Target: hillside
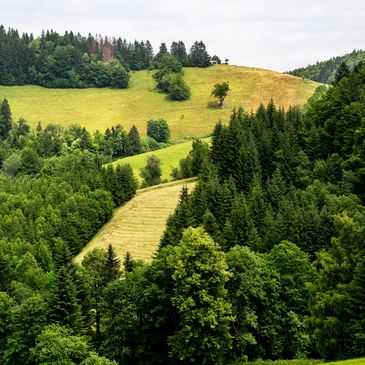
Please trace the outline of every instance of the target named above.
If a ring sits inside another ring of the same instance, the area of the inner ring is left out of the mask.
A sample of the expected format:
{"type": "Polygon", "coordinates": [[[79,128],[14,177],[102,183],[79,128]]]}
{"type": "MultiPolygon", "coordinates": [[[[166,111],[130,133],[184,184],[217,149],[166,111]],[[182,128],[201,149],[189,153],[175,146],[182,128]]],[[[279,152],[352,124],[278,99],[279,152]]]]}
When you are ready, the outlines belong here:
{"type": "MultiPolygon", "coordinates": [[[[158,157],[161,161],[162,179],[171,180],[171,172],[173,168],[179,166],[179,161],[187,156],[192,147],[192,140],[187,142],[181,143],[162,149],[141,154],[117,160],[112,164],[115,166],[119,165],[128,164],[132,167],[135,175],[139,182],[141,181],[140,170],[146,165],[146,161],[149,156],[154,155],[158,157]]],[[[202,140],[209,143],[210,138],[206,138],[202,140]]]]}
{"type": "Polygon", "coordinates": [[[241,105],[247,110],[255,110],[260,102],[266,103],[272,97],[276,104],[285,107],[294,104],[304,104],[313,93],[318,84],[310,81],[271,71],[253,68],[225,65],[216,65],[208,68],[185,68],[185,79],[192,91],[192,96],[190,100],[182,102],[168,100],[165,94],[154,91],[154,82],[150,71],[137,71],[131,73],[130,88],[125,90],[117,89],[49,89],[36,86],[0,86],[0,99],[7,97],[11,105],[14,118],[24,117],[33,128],[41,120],[43,124],[54,123],[66,126],[72,123],[78,123],[92,131],[97,129],[104,131],[107,127],[119,123],[128,129],[135,124],[143,136],[145,134],[146,120],[164,117],[169,123],[172,133],[172,138],[175,143],[190,137],[202,137],[208,134],[219,119],[227,120],[232,109],[241,105]],[[213,84],[229,80],[232,91],[226,99],[225,107],[221,110],[215,107],[216,101],[210,96],[213,84]]]}
{"type": "Polygon", "coordinates": [[[187,179],[187,180],[171,183],[161,185],[141,190],[137,194],[131,201],[116,210],[112,218],[99,232],[77,257],[77,261],[81,261],[86,253],[97,247],[102,247],[106,249],[109,244],[112,244],[118,255],[122,259],[128,250],[134,259],[141,259],[147,261],[151,260],[155,252],[166,223],[168,216],[173,212],[177,205],[181,189],[183,185],[187,185],[190,191],[195,185],[194,179],[187,179]]]}
{"type": "Polygon", "coordinates": [[[287,73],[299,77],[303,77],[317,82],[324,83],[328,84],[333,82],[335,78],[337,68],[340,64],[344,62],[352,69],[360,62],[365,60],[365,51],[361,50],[355,50],[348,54],[342,56],[334,57],[328,60],[317,63],[306,67],[296,69],[287,73]]]}

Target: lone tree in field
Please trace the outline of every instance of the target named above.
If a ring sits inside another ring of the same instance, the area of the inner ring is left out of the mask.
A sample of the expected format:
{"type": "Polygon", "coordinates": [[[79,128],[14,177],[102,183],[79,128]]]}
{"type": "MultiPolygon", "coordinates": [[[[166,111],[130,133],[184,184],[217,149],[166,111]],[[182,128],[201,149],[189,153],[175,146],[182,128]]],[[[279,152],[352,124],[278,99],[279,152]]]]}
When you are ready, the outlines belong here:
{"type": "Polygon", "coordinates": [[[160,159],[156,156],[152,155],[147,158],[147,162],[146,166],[142,169],[140,174],[144,180],[142,184],[142,187],[146,187],[159,184],[161,183],[161,178],[162,174],[161,167],[160,168],[161,163],[160,159]]]}
{"type": "Polygon", "coordinates": [[[221,84],[215,84],[211,94],[211,96],[213,96],[219,99],[219,107],[223,107],[223,105],[224,101],[230,90],[229,86],[229,82],[224,82],[221,84]]]}

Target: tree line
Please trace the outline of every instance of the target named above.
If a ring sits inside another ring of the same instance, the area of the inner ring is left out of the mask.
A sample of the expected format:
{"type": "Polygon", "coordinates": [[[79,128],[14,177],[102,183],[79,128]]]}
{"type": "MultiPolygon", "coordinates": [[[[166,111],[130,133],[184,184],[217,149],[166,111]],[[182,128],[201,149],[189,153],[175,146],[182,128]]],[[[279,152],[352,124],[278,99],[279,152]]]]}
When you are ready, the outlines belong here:
{"type": "Polygon", "coordinates": [[[124,39],[88,35],[87,37],[67,31],[63,36],[52,30],[48,31],[42,31],[41,37],[35,37],[31,34],[24,33],[20,35],[18,30],[10,28],[6,30],[4,26],[0,26],[0,85],[15,85],[34,84],[52,88],[70,88],[103,87],[127,88],[129,84],[129,70],[135,70],[154,69],[166,53],[177,59],[185,67],[207,67],[214,63],[220,63],[218,56],[210,57],[206,51],[204,43],[196,41],[188,53],[182,41],[173,42],[169,53],[165,43],[161,44],[159,51],[155,56],[151,43],[147,41],[128,42],[124,39]]]}
{"type": "Polygon", "coordinates": [[[351,53],[341,56],[334,57],[328,60],[319,62],[315,64],[304,67],[299,68],[286,73],[296,76],[301,77],[322,83],[328,84],[332,84],[336,81],[336,77],[337,71],[341,64],[345,65],[350,69],[352,69],[360,63],[360,62],[365,61],[365,51],[361,50],[356,50],[354,49],[351,53]]]}
{"type": "Polygon", "coordinates": [[[77,124],[72,124],[67,128],[54,124],[49,124],[44,127],[40,121],[33,132],[24,118],[21,118],[17,121],[13,121],[10,106],[6,98],[0,104],[0,166],[1,170],[12,177],[20,173],[28,174],[32,173],[37,174],[42,168],[44,160],[51,157],[66,155],[75,152],[87,151],[99,157],[102,163],[107,163],[117,159],[138,154],[163,148],[169,145],[171,133],[167,121],[163,119],[151,120],[146,123],[146,137],[141,137],[137,127],[133,125],[128,132],[119,124],[106,129],[103,133],[98,130],[92,134],[84,127],[77,124]]]}

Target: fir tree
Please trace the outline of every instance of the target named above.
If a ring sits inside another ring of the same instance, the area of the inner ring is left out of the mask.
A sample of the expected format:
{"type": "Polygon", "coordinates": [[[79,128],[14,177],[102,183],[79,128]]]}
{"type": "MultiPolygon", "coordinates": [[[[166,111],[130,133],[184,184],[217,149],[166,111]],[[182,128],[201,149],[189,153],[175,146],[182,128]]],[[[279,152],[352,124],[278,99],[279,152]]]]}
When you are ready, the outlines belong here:
{"type": "Polygon", "coordinates": [[[8,135],[12,128],[12,117],[9,104],[7,100],[8,99],[4,99],[1,104],[0,113],[0,139],[5,140],[8,136],[8,135]]]}
{"type": "Polygon", "coordinates": [[[78,302],[76,288],[71,275],[66,267],[62,266],[59,270],[51,303],[51,312],[50,317],[52,322],[61,324],[66,326],[73,330],[75,333],[79,333],[82,324],[81,307],[78,302]]]}
{"type": "Polygon", "coordinates": [[[106,256],[104,275],[105,285],[113,281],[117,280],[120,276],[120,261],[117,256],[111,244],[108,245],[108,250],[106,256]]]}
{"type": "Polygon", "coordinates": [[[127,147],[129,156],[130,155],[135,155],[140,153],[141,151],[141,139],[138,130],[135,125],[133,125],[130,130],[128,134],[128,147],[127,147]]]}

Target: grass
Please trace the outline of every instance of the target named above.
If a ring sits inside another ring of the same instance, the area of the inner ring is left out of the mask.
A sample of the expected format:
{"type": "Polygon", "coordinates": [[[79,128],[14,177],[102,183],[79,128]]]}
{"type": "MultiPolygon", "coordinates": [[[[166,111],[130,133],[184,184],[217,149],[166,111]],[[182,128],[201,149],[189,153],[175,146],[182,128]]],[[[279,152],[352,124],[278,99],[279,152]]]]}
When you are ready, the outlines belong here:
{"type": "Polygon", "coordinates": [[[202,137],[208,134],[219,119],[226,120],[233,108],[241,105],[248,111],[256,109],[260,102],[267,103],[271,97],[280,106],[286,107],[295,104],[303,105],[313,93],[318,84],[314,82],[276,72],[254,68],[225,65],[217,65],[205,69],[193,68],[185,68],[185,78],[192,91],[192,96],[190,100],[181,102],[172,101],[167,98],[165,94],[155,91],[151,72],[146,70],[131,73],[131,84],[129,89],[125,90],[101,89],[48,89],[36,86],[0,86],[0,99],[5,97],[9,100],[15,120],[22,116],[35,128],[38,121],[42,121],[44,125],[48,123],[55,123],[67,126],[73,123],[78,123],[93,131],[97,129],[103,131],[108,127],[120,123],[128,130],[134,123],[142,135],[145,135],[146,121],[150,119],[165,118],[169,123],[172,133],[173,142],[179,142],[192,137],[202,137]],[[216,100],[209,96],[215,83],[229,81],[232,90],[226,100],[224,109],[215,108],[216,100]]]}
{"type": "Polygon", "coordinates": [[[107,249],[108,244],[112,244],[120,259],[123,259],[127,251],[131,253],[132,258],[146,261],[150,261],[156,251],[168,217],[173,212],[177,205],[181,189],[183,185],[187,185],[190,191],[194,187],[195,183],[192,179],[187,179],[140,190],[134,198],[123,206],[117,209],[113,215],[112,219],[107,223],[76,258],[77,262],[81,262],[86,253],[95,248],[103,248],[107,249]]]}
{"type": "Polygon", "coordinates": [[[249,365],[313,365],[320,364],[322,363],[326,365],[365,365],[365,358],[357,358],[359,359],[354,359],[346,360],[331,362],[324,363],[325,362],[322,360],[305,359],[285,360],[279,360],[273,361],[269,360],[252,362],[243,362],[243,363],[238,361],[230,365],[234,365],[244,364],[249,365]]]}
{"type": "MultiPolygon", "coordinates": [[[[180,159],[185,158],[188,154],[192,147],[192,141],[182,143],[178,144],[162,149],[141,154],[117,160],[112,164],[115,166],[119,164],[130,164],[139,182],[143,181],[142,180],[140,173],[141,168],[145,167],[147,158],[152,155],[155,155],[163,162],[161,163],[162,177],[163,180],[171,180],[171,172],[174,167],[178,167],[180,159]]],[[[207,138],[202,140],[208,143],[211,139],[207,138]]]]}

